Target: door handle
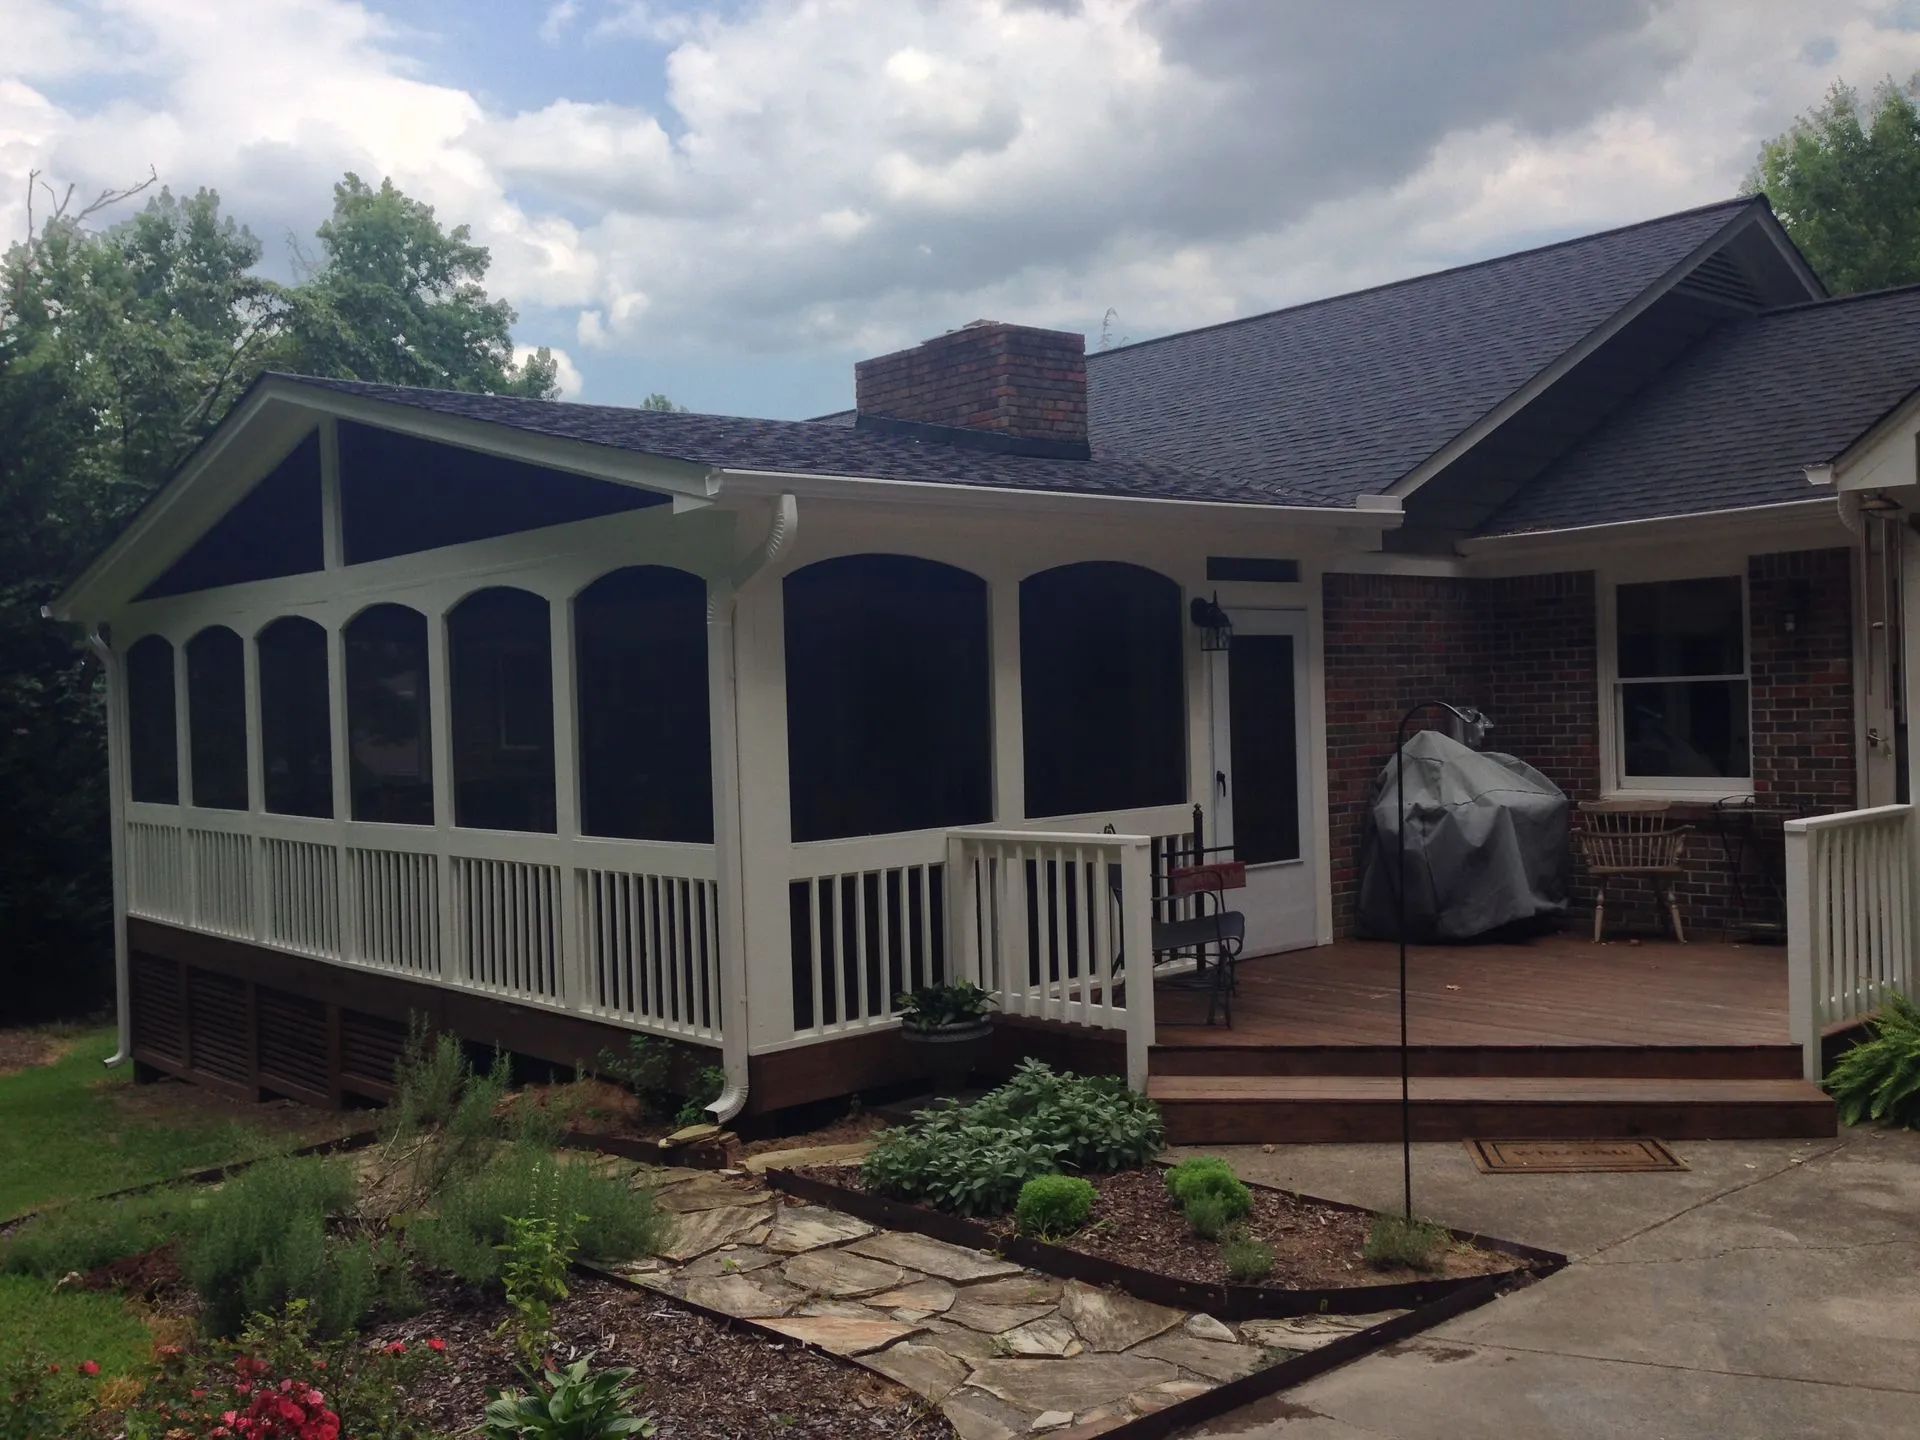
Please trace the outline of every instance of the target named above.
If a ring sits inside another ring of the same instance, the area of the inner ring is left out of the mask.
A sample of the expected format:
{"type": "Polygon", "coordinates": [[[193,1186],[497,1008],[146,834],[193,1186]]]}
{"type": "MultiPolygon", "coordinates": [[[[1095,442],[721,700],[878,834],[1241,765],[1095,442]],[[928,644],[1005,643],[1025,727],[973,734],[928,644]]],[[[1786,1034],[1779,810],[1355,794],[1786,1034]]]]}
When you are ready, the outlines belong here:
{"type": "Polygon", "coordinates": [[[1222,770],[1216,770],[1215,778],[1218,794],[1222,797],[1227,796],[1228,785],[1226,773],[1222,770]]]}

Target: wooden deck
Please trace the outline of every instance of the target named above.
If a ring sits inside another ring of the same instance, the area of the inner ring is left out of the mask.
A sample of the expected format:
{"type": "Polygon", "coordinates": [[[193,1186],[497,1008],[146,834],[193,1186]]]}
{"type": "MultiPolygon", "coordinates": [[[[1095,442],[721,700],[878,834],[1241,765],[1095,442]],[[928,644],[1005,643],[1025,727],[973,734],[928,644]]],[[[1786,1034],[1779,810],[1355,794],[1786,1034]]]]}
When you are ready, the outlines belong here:
{"type": "MultiPolygon", "coordinates": [[[[1409,956],[1409,1046],[1421,1138],[1664,1134],[1668,1139],[1831,1134],[1831,1102],[1800,1079],[1800,1053],[1788,1036],[1786,952],[1774,947],[1696,943],[1596,944],[1563,935],[1520,945],[1415,946],[1409,956]]],[[[1232,1027],[1204,1025],[1205,997],[1164,984],[1156,991],[1157,1042],[1150,1056],[1151,1091],[1167,1113],[1170,1137],[1189,1143],[1384,1139],[1398,1136],[1398,950],[1387,942],[1344,942],[1329,947],[1243,961],[1232,1027]]]]}

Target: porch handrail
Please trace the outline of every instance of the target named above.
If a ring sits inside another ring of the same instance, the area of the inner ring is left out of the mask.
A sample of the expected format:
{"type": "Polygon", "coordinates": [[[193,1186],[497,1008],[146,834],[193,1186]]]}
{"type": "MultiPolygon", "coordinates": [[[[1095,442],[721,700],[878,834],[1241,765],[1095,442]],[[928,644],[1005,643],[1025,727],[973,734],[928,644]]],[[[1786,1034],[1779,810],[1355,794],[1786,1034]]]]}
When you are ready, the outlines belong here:
{"type": "Polygon", "coordinates": [[[999,828],[970,828],[949,832],[946,871],[949,890],[947,952],[955,978],[972,980],[993,994],[1002,1013],[1125,1032],[1127,1083],[1144,1091],[1155,1022],[1150,940],[1153,901],[1152,836],[999,828]],[[1116,969],[1121,962],[1133,966],[1132,984],[1116,969]]]}
{"type": "Polygon", "coordinates": [[[1833,1027],[1859,1021],[1877,1010],[1892,990],[1915,994],[1915,946],[1920,940],[1920,814],[1908,803],[1787,821],[1784,825],[1790,1031],[1803,1053],[1803,1074],[1814,1082],[1822,1077],[1822,1036],[1833,1027]]]}

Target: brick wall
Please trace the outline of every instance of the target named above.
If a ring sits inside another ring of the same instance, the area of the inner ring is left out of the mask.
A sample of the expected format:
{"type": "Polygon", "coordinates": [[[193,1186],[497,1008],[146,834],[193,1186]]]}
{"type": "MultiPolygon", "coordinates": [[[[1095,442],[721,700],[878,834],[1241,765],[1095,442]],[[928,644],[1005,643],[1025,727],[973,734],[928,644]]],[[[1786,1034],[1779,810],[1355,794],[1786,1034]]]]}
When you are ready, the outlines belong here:
{"type": "Polygon", "coordinates": [[[856,363],[856,406],[861,414],[923,423],[979,429],[1018,437],[1085,446],[1088,440],[1085,335],[980,320],[915,347],[856,363]]]}
{"type": "MultiPolygon", "coordinates": [[[[1498,579],[1327,575],[1324,584],[1332,888],[1336,934],[1351,934],[1360,877],[1362,826],[1374,779],[1391,755],[1394,728],[1409,703],[1428,697],[1481,706],[1494,720],[1488,747],[1513,753],[1539,769],[1577,801],[1599,795],[1600,763],[1596,580],[1590,572],[1498,579]]],[[[1762,802],[1806,814],[1849,808],[1856,802],[1849,552],[1839,550],[1756,556],[1749,563],[1754,783],[1762,802]]],[[[1766,917],[1766,905],[1739,902],[1710,808],[1696,807],[1680,813],[1698,828],[1689,841],[1688,874],[1678,887],[1685,922],[1707,934],[1766,917]]],[[[1630,929],[1649,929],[1655,921],[1651,888],[1614,882],[1609,914],[1630,929]]],[[[1572,876],[1574,910],[1584,924],[1595,890],[1575,860],[1572,876]]]]}

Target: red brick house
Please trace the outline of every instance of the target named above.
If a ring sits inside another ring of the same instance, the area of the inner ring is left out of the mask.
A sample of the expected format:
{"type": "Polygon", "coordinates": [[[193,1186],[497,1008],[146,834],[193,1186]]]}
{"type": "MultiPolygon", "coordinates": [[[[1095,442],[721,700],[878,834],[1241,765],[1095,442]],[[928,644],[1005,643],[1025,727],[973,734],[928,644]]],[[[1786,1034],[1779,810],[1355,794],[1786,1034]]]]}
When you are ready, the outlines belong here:
{"type": "MultiPolygon", "coordinates": [[[[1702,935],[1781,919],[1772,895],[1743,882],[1717,827],[1784,811],[1795,958],[1722,955],[1763,980],[1778,1025],[1714,1048],[1707,1028],[1669,1035],[1700,1084],[1793,1086],[1821,1032],[1911,973],[1903,583],[1920,376],[1920,289],[1830,300],[1760,198],[1728,202],[1354,294],[1087,355],[1082,336],[982,322],[856,367],[856,410],[806,423],[679,415],[270,375],[53,609],[89,631],[112,679],[124,1054],[155,1070],[318,1099],[381,1091],[407,1015],[565,1063],[639,1031],[709,1053],[727,1072],[722,1119],[894,1081],[904,1073],[893,996],[935,977],[976,977],[997,995],[1009,1052],[1053,1053],[1196,1087],[1224,1072],[1276,1086],[1311,1062],[1366,1079],[1378,1055],[1237,1034],[1232,1063],[1191,1056],[1115,968],[1148,950],[1157,872],[1201,830],[1246,863],[1247,954],[1294,955],[1248,977],[1367,968],[1352,934],[1363,812],[1406,705],[1429,696],[1479,707],[1495,720],[1493,740],[1578,798],[1664,797],[1698,822],[1683,910],[1702,935]],[[1840,926],[1872,880],[1871,921],[1840,926]]],[[[1580,1083],[1665,1083],[1664,1061],[1600,1056],[1600,1026],[1549,1042],[1600,1066],[1580,1083]]],[[[1545,974],[1612,974],[1616,1030],[1636,1009],[1618,951],[1561,955],[1545,974]]],[[[1774,1120],[1714,1119],[1731,1133],[1832,1123],[1812,1094],[1774,1091],[1774,1120]]],[[[1275,1135],[1342,1133],[1276,1091],[1257,1114],[1275,1135]]],[[[1508,1072],[1436,1049],[1434,1075],[1508,1072]]],[[[1744,1008],[1733,993],[1673,1005],[1703,1015],[1744,1008]]],[[[1641,1096],[1669,1122],[1682,1098],[1641,1096]]]]}

